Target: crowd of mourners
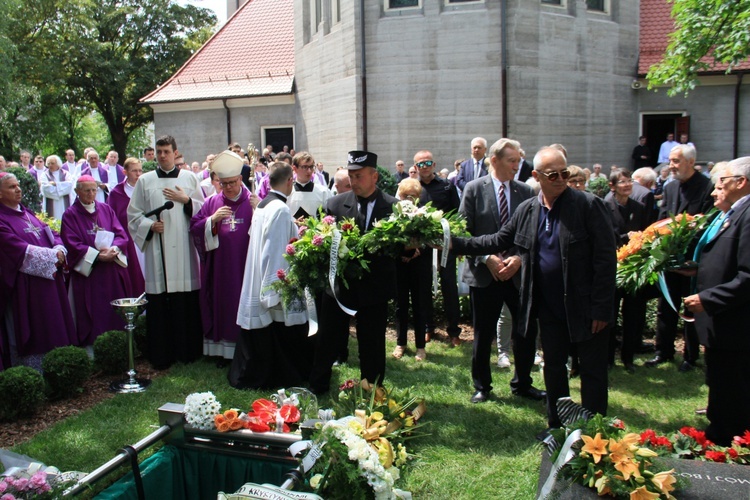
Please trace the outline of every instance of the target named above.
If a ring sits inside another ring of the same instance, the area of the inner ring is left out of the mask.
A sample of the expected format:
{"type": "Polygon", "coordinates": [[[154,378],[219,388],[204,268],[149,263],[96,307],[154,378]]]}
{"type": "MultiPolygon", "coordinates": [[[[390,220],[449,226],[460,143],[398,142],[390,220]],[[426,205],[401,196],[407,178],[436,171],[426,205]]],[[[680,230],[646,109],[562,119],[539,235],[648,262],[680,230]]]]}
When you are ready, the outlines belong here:
{"type": "Polygon", "coordinates": [[[607,414],[608,371],[615,367],[617,353],[625,371],[635,373],[637,353],[654,352],[646,367],[674,361],[678,325],[684,325],[681,373],[697,368],[702,344],[709,394],[707,412],[709,437],[721,445],[750,427],[750,402],[734,395],[748,388],[748,375],[742,367],[750,342],[742,332],[739,313],[750,299],[748,284],[750,157],[699,167],[695,147],[683,136],[678,144],[670,136],[654,160],[642,137],[632,154],[633,171],[613,164],[606,175],[599,163],[590,169],[568,164],[566,148],[558,143],[540,149],[530,163],[518,141],[502,138],[489,146],[481,136],[472,140],[470,158],[453,161],[453,170],[440,169],[430,150],[417,151],[409,167],[398,159],[393,175],[399,189],[394,197],[378,189],[377,154],[350,150],[346,163],[330,172],[308,152],[262,150],[245,152],[237,142],[200,162],[186,162],[172,136],[162,136],[138,158],[128,157],[120,164],[116,151],[109,151],[103,161],[92,147],[77,161],[74,150],[46,157],[21,150],[18,163],[0,160],[0,369],[24,364],[40,370],[43,354],[68,344],[90,348],[101,333],[125,326],[109,303],[118,298],[146,296],[147,359],[158,369],[212,355],[234,387],[254,389],[306,385],[317,394],[328,392],[334,367],[348,361],[351,323],[354,319],[361,377],[373,385],[384,381],[388,301],[395,300],[397,342],[393,358],[407,356],[409,327],[414,331],[414,358],[425,363],[428,345],[440,325],[451,347],[461,346],[459,294],[470,295],[473,334],[471,403],[484,403],[492,399],[492,365],[514,371],[510,384],[514,395],[546,402],[549,428],[561,427],[556,401],[569,395],[569,377],[581,377],[581,404],[591,412],[607,414]],[[273,283],[282,278],[289,246],[305,228],[305,220],[322,212],[339,220],[353,218],[363,233],[391,213],[398,199],[462,214],[471,238],[452,238],[450,248],[407,248],[398,259],[372,254],[364,274],[299,303],[286,303],[273,283]],[[694,268],[666,274],[667,294],[650,285],[630,294],[616,288],[616,249],[655,221],[683,213],[706,213],[715,206],[718,214],[689,251],[694,268]],[[15,165],[33,177],[43,213],[61,222],[58,234],[23,205],[20,178],[5,171],[15,165]],[[655,345],[643,341],[648,300],[658,300],[655,345]],[[545,391],[532,386],[531,369],[543,362],[545,391]],[[435,325],[433,303],[439,285],[445,324],[435,325]],[[679,323],[679,305],[696,319],[679,323]],[[491,363],[493,342],[497,349],[496,363],[491,363]]]}

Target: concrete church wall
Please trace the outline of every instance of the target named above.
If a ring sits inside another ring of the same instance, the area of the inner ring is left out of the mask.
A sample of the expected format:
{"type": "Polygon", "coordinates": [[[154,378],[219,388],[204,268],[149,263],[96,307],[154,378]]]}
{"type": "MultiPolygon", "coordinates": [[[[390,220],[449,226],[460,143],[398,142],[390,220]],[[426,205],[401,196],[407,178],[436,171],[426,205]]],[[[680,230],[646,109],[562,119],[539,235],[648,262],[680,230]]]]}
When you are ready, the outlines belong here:
{"type": "Polygon", "coordinates": [[[360,146],[361,114],[359,104],[359,54],[357,42],[358,22],[355,18],[354,2],[340,2],[342,10],[339,22],[333,21],[330,9],[326,11],[321,22],[315,30],[310,0],[295,0],[295,83],[297,102],[297,151],[308,150],[316,160],[323,162],[329,172],[346,163],[346,153],[360,146]]]}
{"type": "Polygon", "coordinates": [[[638,49],[638,2],[611,2],[610,13],[587,12],[584,0],[568,1],[565,7],[542,6],[539,1],[515,0],[508,23],[509,38],[509,135],[521,141],[530,157],[541,146],[557,142],[567,146],[570,163],[590,168],[593,163],[629,165],[631,151],[638,137],[637,92],[630,88],[636,72],[638,49]]]}
{"type": "MultiPolygon", "coordinates": [[[[217,153],[227,148],[227,114],[220,101],[210,105],[221,106],[217,109],[202,109],[187,111],[163,111],[164,106],[155,106],[154,117],[156,136],[167,134],[173,135],[176,139],[179,151],[183,153],[185,160],[189,162],[198,161],[203,163],[208,153],[217,153]]],[[[250,141],[261,151],[261,126],[287,125],[294,124],[296,119],[296,106],[292,104],[286,105],[246,107],[233,107],[230,103],[232,131],[231,129],[232,142],[239,142],[244,150],[250,141]]]]}

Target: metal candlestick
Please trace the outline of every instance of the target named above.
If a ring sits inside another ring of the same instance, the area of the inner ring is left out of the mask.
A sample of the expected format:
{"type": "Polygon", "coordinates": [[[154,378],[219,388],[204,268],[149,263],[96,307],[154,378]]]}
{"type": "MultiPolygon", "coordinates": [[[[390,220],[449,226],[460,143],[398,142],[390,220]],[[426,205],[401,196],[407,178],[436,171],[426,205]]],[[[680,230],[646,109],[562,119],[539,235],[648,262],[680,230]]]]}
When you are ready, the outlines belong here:
{"type": "Polygon", "coordinates": [[[129,364],[129,370],[126,372],[127,378],[120,381],[113,381],[110,385],[110,390],[119,393],[132,393],[143,392],[151,384],[151,380],[144,378],[136,378],[136,371],[134,365],[134,339],[135,321],[136,317],[142,313],[146,306],[147,300],[142,296],[138,298],[124,298],[115,300],[110,303],[115,310],[127,323],[125,329],[127,333],[129,364]]]}

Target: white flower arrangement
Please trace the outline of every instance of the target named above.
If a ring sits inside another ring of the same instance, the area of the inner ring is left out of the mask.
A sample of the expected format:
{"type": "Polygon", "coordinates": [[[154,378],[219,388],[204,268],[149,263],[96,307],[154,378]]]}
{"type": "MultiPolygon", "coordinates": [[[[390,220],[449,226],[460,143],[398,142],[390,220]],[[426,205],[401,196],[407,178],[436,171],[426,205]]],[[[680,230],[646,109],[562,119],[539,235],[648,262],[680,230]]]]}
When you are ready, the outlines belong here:
{"type": "Polygon", "coordinates": [[[330,432],[334,437],[348,447],[348,459],[357,462],[361,475],[372,488],[376,499],[391,499],[404,498],[401,491],[393,489],[394,483],[401,476],[398,467],[392,466],[387,469],[381,464],[378,454],[361,435],[361,426],[355,417],[349,416],[341,419],[327,422],[323,427],[323,433],[330,432]]]}
{"type": "Polygon", "coordinates": [[[210,430],[214,429],[214,416],[220,413],[221,406],[212,392],[205,392],[201,393],[192,393],[186,399],[183,413],[188,424],[201,430],[210,430]]]}

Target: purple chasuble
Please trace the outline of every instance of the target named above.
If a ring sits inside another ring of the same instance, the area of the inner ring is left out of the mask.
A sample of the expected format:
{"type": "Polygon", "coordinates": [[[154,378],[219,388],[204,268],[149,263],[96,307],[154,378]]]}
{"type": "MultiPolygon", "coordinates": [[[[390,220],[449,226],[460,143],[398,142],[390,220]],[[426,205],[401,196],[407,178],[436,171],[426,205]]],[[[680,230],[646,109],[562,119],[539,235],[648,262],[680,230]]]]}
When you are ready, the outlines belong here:
{"type": "MultiPolygon", "coordinates": [[[[131,288],[129,292],[129,297],[139,297],[145,290],[145,282],[144,277],[136,251],[136,247],[134,242],[128,230],[125,230],[128,240],[126,255],[128,256],[128,267],[127,269],[131,288]]],[[[121,226],[127,229],[127,208],[130,202],[130,199],[125,191],[125,182],[116,185],[112,190],[107,200],[107,204],[113,209],[121,226]]]]}
{"type": "Polygon", "coordinates": [[[236,322],[243,277],[243,269],[249,245],[249,230],[253,213],[247,189],[243,189],[237,201],[231,201],[221,193],[208,198],[200,210],[191,220],[190,231],[201,259],[201,282],[200,295],[201,313],[204,337],[217,342],[224,340],[231,342],[237,342],[240,330],[236,322]],[[218,248],[208,251],[206,247],[205,234],[205,224],[222,205],[232,208],[233,217],[225,219],[217,224],[219,244],[218,248]]]}
{"type": "Polygon", "coordinates": [[[0,325],[5,325],[5,315],[10,304],[10,312],[13,316],[13,326],[18,354],[24,356],[45,353],[56,347],[74,345],[77,339],[62,272],[56,273],[54,281],[20,272],[25,257],[27,246],[32,245],[48,248],[63,244],[59,236],[53,232],[30,211],[21,205],[21,213],[0,203],[0,319],[0,325]]]}
{"type": "Polygon", "coordinates": [[[260,186],[257,190],[257,195],[261,200],[265,198],[270,190],[270,179],[268,175],[266,175],[261,182],[260,186]]]}
{"type": "Polygon", "coordinates": [[[72,206],[63,214],[61,236],[68,251],[68,261],[71,268],[70,275],[70,282],[74,303],[79,345],[84,346],[92,345],[98,336],[108,330],[122,330],[125,323],[117,314],[110,304],[112,300],[129,297],[130,286],[127,270],[114,262],[95,261],[88,277],[72,269],[85,258],[89,248],[94,248],[97,228],[115,233],[112,246],[118,246],[125,254],[128,241],[126,233],[110,206],[95,201],[95,213],[88,213],[78,199],[72,206]]]}

